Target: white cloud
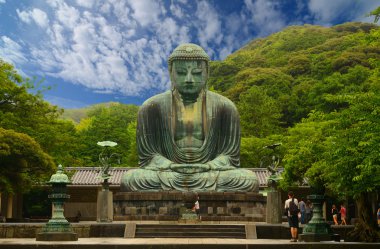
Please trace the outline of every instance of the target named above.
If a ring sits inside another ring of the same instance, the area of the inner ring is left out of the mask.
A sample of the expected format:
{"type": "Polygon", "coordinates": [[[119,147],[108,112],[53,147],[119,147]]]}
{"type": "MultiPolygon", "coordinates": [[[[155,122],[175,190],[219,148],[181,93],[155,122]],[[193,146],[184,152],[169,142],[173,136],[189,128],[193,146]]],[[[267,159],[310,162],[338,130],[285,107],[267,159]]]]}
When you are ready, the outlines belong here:
{"type": "Polygon", "coordinates": [[[79,10],[72,6],[68,6],[67,4],[63,2],[59,2],[56,6],[55,13],[56,21],[57,21],[63,26],[66,28],[71,29],[75,28],[78,23],[80,18],[80,14],[79,10]]]}
{"type": "Polygon", "coordinates": [[[333,1],[329,0],[310,0],[308,6],[310,12],[314,15],[315,21],[317,23],[319,23],[325,25],[330,25],[330,21],[331,23],[335,18],[343,13],[349,14],[346,12],[357,11],[355,10],[351,10],[350,8],[352,4],[352,2],[351,1],[343,0],[337,0],[333,1]]]}
{"type": "Polygon", "coordinates": [[[347,19],[355,21],[372,21],[365,15],[379,6],[379,1],[377,0],[356,1],[338,0],[333,1],[329,0],[310,0],[308,4],[309,11],[310,11],[314,18],[314,23],[324,25],[331,25],[335,19],[339,18],[343,16],[347,19]]]}
{"type": "Polygon", "coordinates": [[[184,13],[182,9],[179,5],[175,4],[172,0],[170,7],[171,14],[178,18],[182,18],[184,15],[184,13]]]}
{"type": "Polygon", "coordinates": [[[280,10],[278,10],[278,3],[276,2],[261,0],[244,0],[245,4],[247,8],[251,14],[251,22],[255,27],[257,29],[257,33],[259,37],[268,35],[272,33],[276,32],[280,30],[286,26],[285,18],[280,10]]]}
{"type": "Polygon", "coordinates": [[[24,63],[28,61],[26,57],[24,55],[22,46],[18,43],[10,38],[6,36],[1,36],[0,43],[0,57],[9,62],[15,65],[18,65],[24,63]]]}
{"type": "Polygon", "coordinates": [[[158,1],[150,0],[130,0],[128,1],[133,11],[132,15],[135,20],[142,26],[146,26],[149,24],[157,22],[160,14],[162,13],[162,7],[160,6],[158,1]]]}
{"type": "Polygon", "coordinates": [[[195,14],[198,20],[195,26],[198,27],[198,38],[200,42],[203,47],[208,48],[208,43],[212,41],[212,43],[220,44],[223,38],[223,34],[221,31],[221,21],[219,16],[215,9],[208,2],[204,1],[198,2],[197,10],[195,14]]]}
{"type": "MultiPolygon", "coordinates": [[[[119,11],[121,7],[128,7],[119,1],[108,1],[109,6],[99,13],[96,8],[105,4],[101,3],[91,9],[84,9],[58,1],[50,0],[49,5],[52,9],[51,25],[47,30],[47,39],[43,41],[43,46],[34,46],[30,48],[34,63],[39,65],[46,75],[62,79],[66,81],[82,85],[95,91],[121,93],[125,95],[138,95],[145,91],[153,89],[163,90],[168,87],[168,74],[166,70],[166,60],[172,44],[173,40],[186,39],[187,30],[181,27],[172,19],[168,18],[160,22],[146,23],[144,28],[139,30],[162,29],[162,36],[148,40],[144,38],[136,39],[131,39],[135,31],[136,22],[129,11],[119,11]],[[127,24],[120,21],[128,19],[127,24]]],[[[164,13],[160,9],[157,13],[164,13]]]]}
{"type": "Polygon", "coordinates": [[[76,3],[80,6],[88,8],[92,8],[94,4],[94,1],[92,0],[76,0],[76,3]]]}
{"type": "Polygon", "coordinates": [[[16,11],[19,17],[22,21],[27,23],[30,24],[33,20],[38,26],[42,27],[46,27],[47,26],[49,22],[47,14],[43,11],[37,8],[32,9],[34,10],[28,11],[19,11],[17,8],[16,11]]]}
{"type": "Polygon", "coordinates": [[[6,0],[0,0],[0,4],[2,4],[6,3],[6,0]]]}

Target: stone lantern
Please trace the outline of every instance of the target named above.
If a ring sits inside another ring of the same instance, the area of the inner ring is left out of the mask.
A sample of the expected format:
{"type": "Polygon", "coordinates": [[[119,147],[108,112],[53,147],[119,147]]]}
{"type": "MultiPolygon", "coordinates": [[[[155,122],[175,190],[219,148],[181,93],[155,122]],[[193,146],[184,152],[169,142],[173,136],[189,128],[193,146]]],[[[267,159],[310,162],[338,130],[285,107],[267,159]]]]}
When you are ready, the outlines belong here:
{"type": "Polygon", "coordinates": [[[41,233],[37,234],[36,240],[41,241],[74,241],[78,240],[78,234],[74,233],[72,228],[70,224],[64,216],[64,204],[65,200],[71,198],[66,192],[67,189],[66,186],[70,182],[67,175],[63,173],[62,165],[59,165],[56,173],[51,176],[49,183],[52,187],[52,193],[47,197],[52,200],[52,218],[46,224],[41,233]]]}
{"type": "Polygon", "coordinates": [[[334,234],[329,224],[325,220],[322,215],[322,206],[325,199],[324,195],[316,194],[312,195],[308,195],[307,197],[313,204],[313,216],[309,223],[304,226],[302,234],[299,235],[299,241],[312,242],[329,241],[333,240],[339,242],[340,238],[339,234],[334,234]]]}

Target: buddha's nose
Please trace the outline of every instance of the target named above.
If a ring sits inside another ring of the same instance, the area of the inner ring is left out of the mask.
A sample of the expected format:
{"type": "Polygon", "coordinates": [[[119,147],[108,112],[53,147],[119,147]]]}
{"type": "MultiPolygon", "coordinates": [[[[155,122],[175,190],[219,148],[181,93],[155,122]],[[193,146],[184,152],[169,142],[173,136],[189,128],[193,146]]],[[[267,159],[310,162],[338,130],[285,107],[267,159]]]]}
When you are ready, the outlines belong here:
{"type": "Polygon", "coordinates": [[[188,71],[187,75],[186,76],[185,82],[188,83],[193,83],[194,81],[193,75],[192,75],[191,71],[188,71]]]}

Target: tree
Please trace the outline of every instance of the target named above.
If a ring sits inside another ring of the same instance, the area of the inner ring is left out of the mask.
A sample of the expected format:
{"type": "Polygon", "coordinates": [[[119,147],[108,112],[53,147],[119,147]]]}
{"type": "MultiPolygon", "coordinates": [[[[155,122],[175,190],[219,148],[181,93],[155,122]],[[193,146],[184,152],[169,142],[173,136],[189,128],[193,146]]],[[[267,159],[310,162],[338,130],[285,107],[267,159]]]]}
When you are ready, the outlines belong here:
{"type": "Polygon", "coordinates": [[[373,89],[374,91],[343,96],[338,96],[334,98],[338,101],[344,101],[349,103],[349,107],[341,112],[332,114],[333,118],[338,121],[338,129],[336,141],[334,145],[333,150],[328,159],[333,170],[328,176],[329,184],[330,189],[336,189],[354,198],[357,204],[359,216],[359,223],[352,234],[355,240],[376,242],[380,237],[379,230],[376,219],[376,205],[379,200],[378,194],[380,190],[380,157],[378,149],[380,146],[380,93],[379,89],[373,89]]]}
{"type": "Polygon", "coordinates": [[[374,23],[377,23],[379,21],[380,15],[380,6],[378,7],[374,10],[370,12],[367,16],[372,16],[376,17],[374,19],[374,23]]]}
{"type": "Polygon", "coordinates": [[[268,158],[271,163],[271,157],[275,154],[278,158],[282,158],[284,152],[282,146],[274,151],[270,149],[266,148],[266,146],[271,145],[277,143],[283,142],[283,135],[273,135],[262,138],[252,137],[242,137],[241,141],[240,156],[240,163],[241,167],[246,168],[251,168],[268,167],[268,158]],[[263,165],[261,164],[263,161],[263,165]]]}
{"type": "Polygon", "coordinates": [[[88,118],[82,120],[77,126],[79,138],[82,142],[82,146],[77,152],[77,157],[83,159],[82,164],[89,166],[93,166],[98,165],[98,156],[102,149],[101,147],[97,145],[97,142],[102,141],[110,140],[119,144],[113,148],[113,152],[120,154],[122,158],[121,163],[125,166],[135,166],[136,164],[135,160],[130,160],[131,147],[133,144],[131,139],[135,139],[135,132],[133,138],[129,138],[133,134],[128,130],[129,124],[137,120],[137,113],[138,107],[134,105],[128,105],[117,103],[110,103],[108,106],[100,105],[88,112],[88,118]]]}
{"type": "MultiPolygon", "coordinates": [[[[372,208],[377,201],[373,197],[373,193],[377,193],[380,189],[380,157],[378,150],[380,143],[380,119],[378,114],[380,110],[380,102],[378,82],[371,86],[371,92],[330,96],[329,101],[349,104],[347,108],[329,113],[315,112],[311,114],[299,124],[289,130],[289,135],[287,139],[287,152],[284,159],[285,167],[284,181],[281,186],[288,186],[295,183],[301,184],[305,177],[310,184],[337,196],[346,196],[354,198],[357,204],[359,216],[359,223],[352,235],[355,240],[366,241],[376,241],[380,235],[376,220],[376,211],[372,208]]],[[[376,81],[378,75],[371,77],[376,81]]]]}
{"type": "Polygon", "coordinates": [[[281,110],[278,103],[275,99],[268,96],[265,90],[257,86],[253,86],[246,92],[240,96],[240,100],[238,104],[238,109],[240,114],[241,120],[242,132],[243,136],[250,136],[263,137],[267,136],[271,134],[275,134],[281,131],[280,122],[281,114],[281,110]]]}
{"type": "Polygon", "coordinates": [[[12,130],[7,130],[0,127],[0,192],[12,193],[19,192],[24,192],[30,188],[32,184],[35,184],[47,179],[53,171],[55,165],[52,158],[46,153],[43,150],[35,140],[28,135],[16,132],[12,130]]]}
{"type": "Polygon", "coordinates": [[[128,166],[137,166],[138,164],[138,155],[136,139],[137,121],[133,121],[128,124],[127,129],[128,144],[129,150],[126,156],[125,160],[128,166]]]}
{"type": "Polygon", "coordinates": [[[62,111],[55,106],[53,106],[43,100],[42,95],[43,90],[37,88],[38,83],[21,77],[13,67],[13,66],[5,62],[0,59],[0,127],[7,129],[12,129],[21,133],[27,134],[34,139],[41,147],[45,151],[63,164],[67,164],[72,163],[74,159],[70,155],[80,142],[75,140],[77,136],[73,125],[71,122],[58,119],[62,111]],[[33,90],[35,94],[29,93],[33,90]]]}

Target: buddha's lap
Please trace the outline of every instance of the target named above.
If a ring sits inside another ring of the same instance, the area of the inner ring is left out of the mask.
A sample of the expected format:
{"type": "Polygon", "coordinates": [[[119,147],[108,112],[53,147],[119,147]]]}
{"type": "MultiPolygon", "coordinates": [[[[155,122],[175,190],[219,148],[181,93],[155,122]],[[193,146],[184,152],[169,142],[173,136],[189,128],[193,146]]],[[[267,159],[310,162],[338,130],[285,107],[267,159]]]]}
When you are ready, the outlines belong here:
{"type": "Polygon", "coordinates": [[[129,170],[126,175],[126,178],[137,180],[147,180],[149,179],[159,181],[163,178],[172,179],[177,179],[190,180],[200,178],[218,178],[218,182],[224,179],[230,180],[231,179],[237,180],[235,179],[257,180],[255,175],[252,171],[245,169],[241,169],[238,168],[229,170],[222,171],[212,170],[205,172],[191,172],[185,173],[181,172],[177,172],[170,170],[161,170],[139,169],[129,170]]]}

